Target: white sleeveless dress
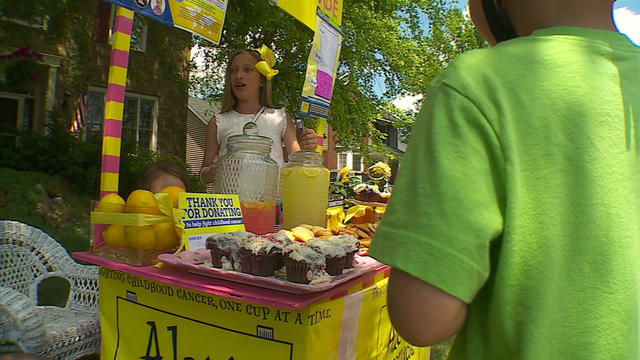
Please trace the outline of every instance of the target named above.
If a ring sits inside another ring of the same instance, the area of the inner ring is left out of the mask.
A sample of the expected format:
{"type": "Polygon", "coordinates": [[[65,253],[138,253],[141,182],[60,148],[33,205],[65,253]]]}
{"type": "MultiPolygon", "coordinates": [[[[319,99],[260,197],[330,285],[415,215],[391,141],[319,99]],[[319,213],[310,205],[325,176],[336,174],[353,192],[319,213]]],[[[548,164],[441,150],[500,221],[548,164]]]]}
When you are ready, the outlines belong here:
{"type": "MultiPolygon", "coordinates": [[[[284,163],[284,156],[282,140],[284,136],[287,122],[286,113],[284,109],[276,109],[265,107],[263,111],[255,120],[258,130],[259,135],[271,138],[273,142],[270,157],[278,163],[282,167],[284,163]]],[[[236,135],[241,135],[243,127],[246,123],[253,121],[254,114],[241,114],[234,110],[229,111],[216,115],[216,123],[218,128],[217,139],[220,146],[219,151],[219,158],[227,153],[227,140],[229,136],[236,135]]]]}

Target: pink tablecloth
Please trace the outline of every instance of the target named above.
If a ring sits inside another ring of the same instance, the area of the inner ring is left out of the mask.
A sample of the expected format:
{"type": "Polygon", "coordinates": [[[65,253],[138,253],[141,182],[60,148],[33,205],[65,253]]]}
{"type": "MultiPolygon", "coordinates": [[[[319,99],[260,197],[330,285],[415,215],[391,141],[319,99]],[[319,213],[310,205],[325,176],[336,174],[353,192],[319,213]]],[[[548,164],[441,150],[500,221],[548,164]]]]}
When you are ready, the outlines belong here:
{"type": "Polygon", "coordinates": [[[148,266],[140,267],[114,261],[94,254],[90,252],[74,252],[73,257],[82,261],[122,272],[173,285],[232,299],[289,309],[300,309],[325,299],[332,299],[344,296],[352,286],[362,283],[364,288],[373,284],[376,275],[383,272],[388,276],[390,268],[383,264],[347,282],[322,292],[309,294],[295,294],[262,288],[235,282],[212,278],[169,267],[158,268],[154,266],[148,266]]]}

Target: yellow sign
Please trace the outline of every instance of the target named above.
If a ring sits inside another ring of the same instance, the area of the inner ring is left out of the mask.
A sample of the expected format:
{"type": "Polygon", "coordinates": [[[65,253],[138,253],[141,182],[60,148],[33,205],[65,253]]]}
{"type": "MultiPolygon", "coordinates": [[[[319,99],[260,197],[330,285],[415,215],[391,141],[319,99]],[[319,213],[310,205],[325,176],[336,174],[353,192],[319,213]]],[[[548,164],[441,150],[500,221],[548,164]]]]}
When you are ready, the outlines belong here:
{"type": "Polygon", "coordinates": [[[169,0],[172,12],[174,26],[200,35],[208,39],[217,44],[220,40],[226,12],[227,0],[206,1],[204,0],[169,0]]]}
{"type": "Polygon", "coordinates": [[[187,239],[185,243],[187,250],[193,250],[200,249],[205,247],[206,238],[212,234],[217,233],[233,232],[239,230],[245,230],[243,217],[238,195],[191,193],[179,193],[179,208],[184,210],[184,216],[180,221],[180,226],[184,228],[187,239]]]}
{"type": "Polygon", "coordinates": [[[224,22],[227,4],[227,0],[104,0],[144,15],[162,23],[180,28],[202,36],[215,43],[219,43],[224,22]]]}
{"type": "Polygon", "coordinates": [[[303,23],[312,30],[316,31],[316,9],[319,8],[323,13],[327,15],[333,25],[338,27],[341,26],[342,22],[343,0],[269,0],[273,3],[277,5],[285,11],[303,23]]]}
{"type": "Polygon", "coordinates": [[[243,294],[236,290],[233,297],[224,297],[176,286],[123,272],[100,267],[100,309],[102,340],[101,359],[208,359],[239,360],[249,359],[328,360],[350,359],[411,360],[428,359],[429,349],[411,346],[399,337],[391,326],[386,309],[387,278],[380,272],[368,284],[360,283],[352,286],[344,296],[320,301],[305,308],[295,310],[241,301],[243,294]]]}

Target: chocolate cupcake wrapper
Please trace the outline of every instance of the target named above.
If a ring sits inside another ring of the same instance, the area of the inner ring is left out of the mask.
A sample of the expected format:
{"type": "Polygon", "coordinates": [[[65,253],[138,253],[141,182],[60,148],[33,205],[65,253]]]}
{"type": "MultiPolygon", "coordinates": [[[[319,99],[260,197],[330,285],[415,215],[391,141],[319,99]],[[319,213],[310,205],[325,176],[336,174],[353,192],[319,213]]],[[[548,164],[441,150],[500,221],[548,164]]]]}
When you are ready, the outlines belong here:
{"type": "Polygon", "coordinates": [[[285,261],[286,274],[289,281],[297,283],[307,284],[311,281],[307,277],[307,273],[309,269],[307,264],[305,262],[297,261],[287,258],[286,257],[285,261]]]}
{"type": "Polygon", "coordinates": [[[344,269],[353,268],[354,258],[357,251],[353,251],[348,253],[347,253],[344,259],[344,269]]]}
{"type": "Polygon", "coordinates": [[[342,257],[326,257],[326,269],[325,269],[328,274],[333,276],[342,274],[344,269],[345,262],[345,258],[344,256],[342,257]]]}
{"type": "Polygon", "coordinates": [[[281,265],[281,255],[275,254],[268,255],[260,254],[257,255],[250,252],[243,252],[240,255],[240,260],[242,272],[258,276],[273,276],[275,272],[281,265]]]}
{"type": "Polygon", "coordinates": [[[230,250],[222,250],[216,247],[210,249],[212,262],[212,265],[217,268],[221,268],[223,267],[222,262],[222,258],[225,257],[231,262],[233,267],[233,258],[230,250]]]}

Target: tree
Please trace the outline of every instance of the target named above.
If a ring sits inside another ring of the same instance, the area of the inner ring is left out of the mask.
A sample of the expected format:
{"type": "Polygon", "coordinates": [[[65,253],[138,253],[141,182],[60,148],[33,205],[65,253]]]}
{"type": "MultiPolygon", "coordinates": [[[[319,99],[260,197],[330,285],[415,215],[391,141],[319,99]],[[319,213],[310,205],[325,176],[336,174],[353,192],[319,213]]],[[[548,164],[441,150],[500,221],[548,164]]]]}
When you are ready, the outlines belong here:
{"type": "MultiPolygon", "coordinates": [[[[343,41],[340,58],[339,78],[335,83],[329,121],[337,133],[341,145],[364,154],[370,151],[366,138],[374,139],[373,149],[382,149],[381,142],[384,136],[370,124],[378,118],[392,116],[394,125],[400,128],[402,135],[410,133],[414,114],[395,109],[389,102],[399,95],[423,93],[431,80],[456,56],[466,50],[483,46],[483,41],[470,22],[452,2],[443,0],[373,0],[371,1],[347,1],[343,13],[343,41]],[[376,87],[381,80],[386,90],[381,94],[376,93],[376,87]]],[[[286,107],[290,114],[296,114],[313,35],[311,30],[266,0],[258,1],[229,1],[221,42],[217,46],[201,38],[196,41],[204,55],[204,72],[191,78],[192,91],[212,100],[219,99],[222,92],[224,71],[229,56],[241,48],[258,48],[264,43],[274,49],[280,74],[274,78],[274,98],[276,105],[286,107]]],[[[315,125],[308,121],[307,126],[315,125]]]]}

